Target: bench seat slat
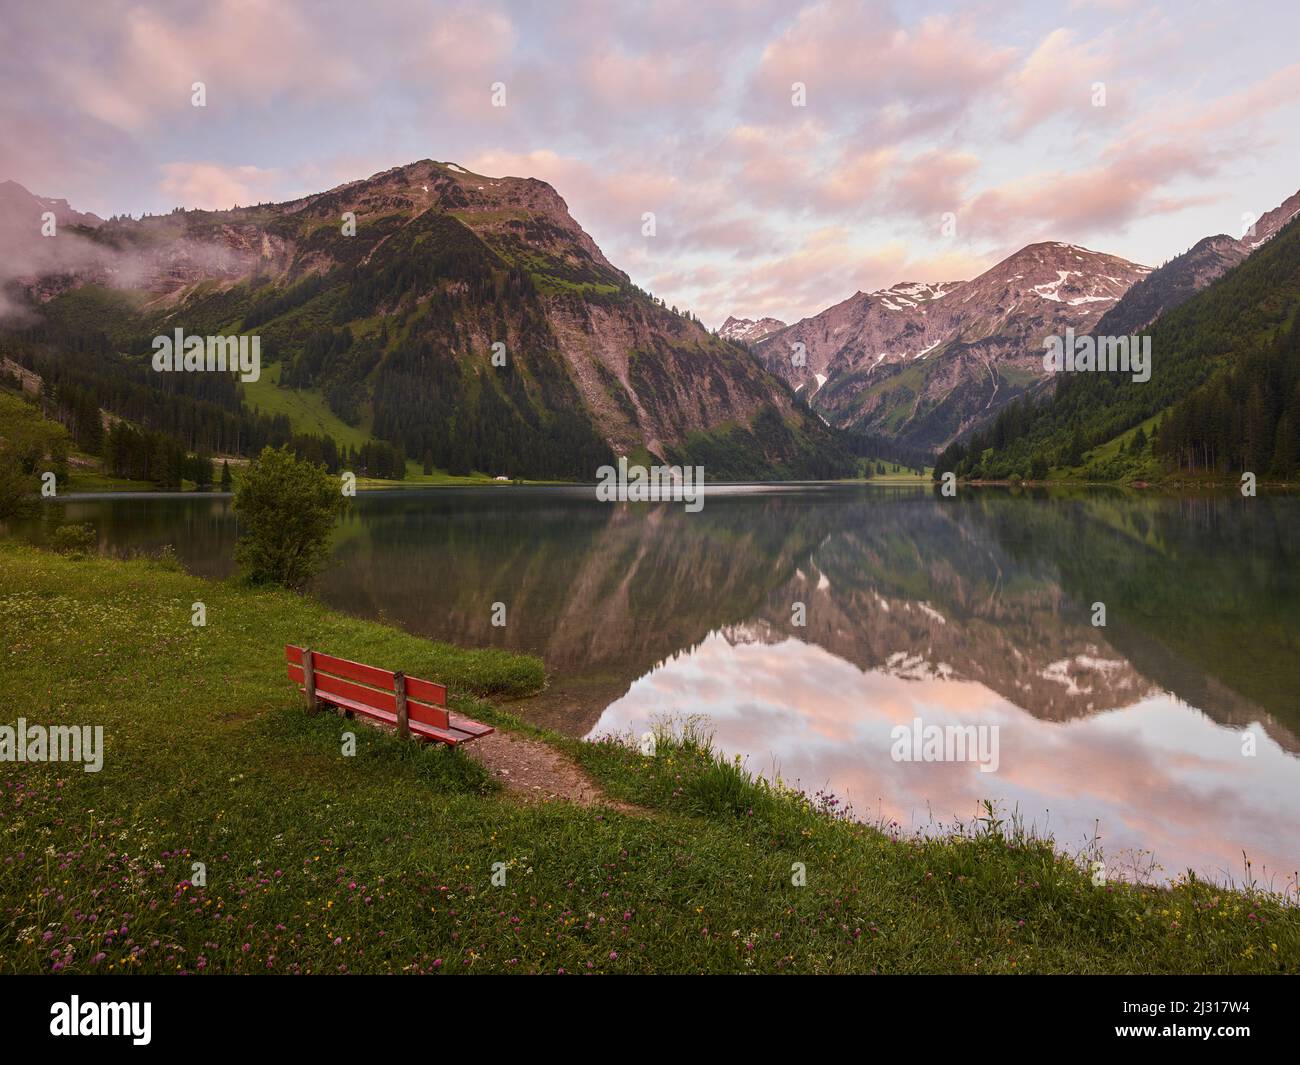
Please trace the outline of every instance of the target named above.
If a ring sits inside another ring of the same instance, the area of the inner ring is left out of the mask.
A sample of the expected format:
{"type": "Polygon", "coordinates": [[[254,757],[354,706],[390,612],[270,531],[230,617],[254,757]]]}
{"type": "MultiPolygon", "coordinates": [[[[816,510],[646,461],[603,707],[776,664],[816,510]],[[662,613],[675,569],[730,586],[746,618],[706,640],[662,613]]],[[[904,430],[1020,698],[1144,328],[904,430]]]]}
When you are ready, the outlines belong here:
{"type": "MultiPolygon", "coordinates": [[[[494,731],[491,727],[482,725],[476,722],[471,722],[477,731],[471,731],[461,727],[453,720],[446,729],[411,718],[408,723],[412,732],[431,738],[438,739],[453,746],[479,738],[494,731]]],[[[395,726],[396,722],[396,715],[390,715],[381,712],[367,711],[373,717],[395,726]]],[[[463,724],[469,720],[461,718],[459,723],[463,724]]]]}
{"type": "MultiPolygon", "coordinates": [[[[493,728],[457,715],[457,720],[447,728],[442,728],[412,719],[408,722],[411,732],[425,737],[439,740],[453,746],[495,732],[493,728]]],[[[361,702],[318,690],[318,697],[331,704],[395,726],[396,715],[361,702]]]]}
{"type": "Polygon", "coordinates": [[[452,729],[468,733],[471,737],[476,738],[493,733],[496,730],[492,727],[454,713],[449,712],[449,724],[452,729]]]}

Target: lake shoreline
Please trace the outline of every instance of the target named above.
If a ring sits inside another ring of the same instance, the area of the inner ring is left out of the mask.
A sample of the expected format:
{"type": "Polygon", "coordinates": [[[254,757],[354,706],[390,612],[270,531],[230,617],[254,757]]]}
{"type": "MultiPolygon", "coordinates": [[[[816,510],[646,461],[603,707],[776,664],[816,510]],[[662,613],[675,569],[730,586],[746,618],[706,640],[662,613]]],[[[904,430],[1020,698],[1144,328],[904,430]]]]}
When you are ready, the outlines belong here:
{"type": "MultiPolygon", "coordinates": [[[[1025,488],[1057,490],[1071,488],[1107,488],[1149,493],[1198,491],[1240,491],[1240,479],[1183,478],[1172,476],[1155,480],[1084,480],[1072,478],[1033,480],[1013,478],[999,479],[958,479],[957,484],[972,488],[1025,488]]],[[[356,494],[403,493],[436,490],[550,488],[558,489],[597,488],[599,481],[553,481],[462,479],[371,482],[362,477],[357,483],[356,494]]],[[[705,487],[728,488],[859,486],[937,488],[941,482],[908,475],[887,474],[878,477],[823,480],[772,480],[708,481],[705,487]]],[[[194,497],[224,499],[233,498],[233,491],[180,488],[171,489],[141,488],[137,482],[123,482],[123,486],[67,491],[50,498],[42,498],[40,502],[79,501],[119,498],[194,497]]],[[[1258,478],[1255,488],[1278,492],[1300,491],[1300,481],[1258,478]]]]}
{"type": "MultiPolygon", "coordinates": [[[[843,818],[834,800],[757,779],[719,755],[690,723],[663,735],[652,758],[628,742],[564,740],[494,709],[488,700],[537,688],[538,675],[516,655],[458,650],[326,608],[314,599],[194,577],[160,561],[64,557],[8,541],[0,544],[0,630],[15,665],[0,682],[12,714],[43,721],[55,712],[103,722],[108,740],[105,770],[98,775],[0,762],[6,805],[24,795],[18,853],[82,855],[89,826],[63,809],[93,808],[101,825],[130,837],[148,865],[132,875],[73,856],[56,904],[47,900],[37,925],[58,928],[54,949],[70,971],[332,971],[343,958],[352,971],[863,972],[1294,972],[1300,965],[1300,910],[1258,890],[1233,890],[1192,878],[1164,887],[1093,883],[1090,872],[995,815],[942,839],[920,840],[843,818]],[[449,681],[457,709],[569,757],[621,809],[565,802],[519,803],[451,751],[426,749],[331,715],[307,715],[283,674],[283,642],[305,638],[345,655],[449,681]],[[133,940],[167,947],[92,955],[72,912],[102,912],[110,926],[129,911],[133,940]],[[518,923],[501,926],[502,899],[489,888],[493,861],[505,861],[540,911],[524,906],[518,923]],[[384,884],[383,936],[356,893],[384,884]],[[200,855],[212,863],[206,887],[173,888],[200,855]],[[234,929],[195,913],[189,895],[235,917],[234,929]],[[30,695],[57,677],[63,700],[54,708],[30,695]],[[339,758],[339,735],[356,733],[358,757],[339,758]],[[189,623],[194,600],[206,602],[206,627],[189,623]],[[662,902],[665,884],[693,905],[662,902]],[[220,826],[233,821],[245,829],[228,839],[220,826]],[[329,936],[312,931],[318,906],[329,936]],[[404,950],[383,946],[394,931],[404,950]]],[[[22,860],[0,883],[0,900],[20,928],[32,923],[41,873],[22,860]]],[[[0,954],[0,971],[49,971],[51,946],[20,941],[0,954]]]]}

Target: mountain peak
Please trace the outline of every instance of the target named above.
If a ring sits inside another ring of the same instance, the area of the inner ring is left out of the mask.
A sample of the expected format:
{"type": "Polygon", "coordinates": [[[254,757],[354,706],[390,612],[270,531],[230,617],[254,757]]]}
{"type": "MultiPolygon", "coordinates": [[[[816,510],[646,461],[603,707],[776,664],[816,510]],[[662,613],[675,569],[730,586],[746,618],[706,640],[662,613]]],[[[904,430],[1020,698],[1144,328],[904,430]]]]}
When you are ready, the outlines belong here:
{"type": "Polygon", "coordinates": [[[1029,244],[1014,252],[1001,262],[998,267],[1023,261],[1062,260],[1086,261],[1091,260],[1114,261],[1142,269],[1147,268],[1108,253],[1098,251],[1076,244],[1058,241],[1040,241],[1029,244]]]}
{"type": "Polygon", "coordinates": [[[376,175],[357,184],[373,189],[382,209],[393,195],[407,199],[415,213],[434,208],[453,215],[498,249],[508,251],[544,245],[567,260],[573,268],[594,269],[606,282],[621,285],[629,283],[627,275],[612,265],[592,238],[572,216],[565,200],[551,184],[538,178],[509,176],[495,177],[477,174],[453,162],[422,160],[376,175]]]}
{"type": "Polygon", "coordinates": [[[1297,191],[1278,206],[1261,217],[1254,225],[1254,233],[1242,237],[1242,243],[1252,251],[1263,245],[1300,213],[1300,191],[1297,191]]]}
{"type": "Polygon", "coordinates": [[[7,180],[0,182],[0,214],[6,222],[12,219],[29,216],[39,225],[39,216],[45,212],[53,212],[58,225],[79,225],[94,228],[103,224],[105,220],[92,213],[75,211],[66,199],[42,196],[33,193],[17,181],[7,180]]]}
{"type": "Polygon", "coordinates": [[[1149,269],[1118,257],[1058,241],[1045,241],[1025,246],[970,281],[935,283],[908,281],[850,298],[757,344],[765,365],[808,396],[814,409],[840,428],[890,435],[911,446],[934,449],[992,416],[1017,397],[1042,384],[1041,337],[1070,328],[1085,333],[1149,269]],[[792,343],[803,344],[804,360],[795,366],[788,352],[792,343]]]}
{"type": "Polygon", "coordinates": [[[786,327],[786,323],[772,317],[764,317],[756,320],[729,316],[718,331],[718,335],[724,339],[747,343],[754,343],[771,334],[786,327]]]}

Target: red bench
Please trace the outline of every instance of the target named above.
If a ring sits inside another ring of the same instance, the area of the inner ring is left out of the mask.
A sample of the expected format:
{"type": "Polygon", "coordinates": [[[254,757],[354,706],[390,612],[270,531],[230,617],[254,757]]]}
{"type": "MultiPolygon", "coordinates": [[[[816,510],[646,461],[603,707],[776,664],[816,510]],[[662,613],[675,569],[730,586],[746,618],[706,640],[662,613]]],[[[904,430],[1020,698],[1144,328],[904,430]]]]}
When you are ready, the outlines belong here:
{"type": "Polygon", "coordinates": [[[454,747],[492,733],[493,728],[446,710],[446,687],[440,684],[286,644],[288,675],[306,696],[309,710],[315,711],[321,702],[331,704],[348,717],[358,714],[396,727],[398,734],[439,741],[454,747]]]}

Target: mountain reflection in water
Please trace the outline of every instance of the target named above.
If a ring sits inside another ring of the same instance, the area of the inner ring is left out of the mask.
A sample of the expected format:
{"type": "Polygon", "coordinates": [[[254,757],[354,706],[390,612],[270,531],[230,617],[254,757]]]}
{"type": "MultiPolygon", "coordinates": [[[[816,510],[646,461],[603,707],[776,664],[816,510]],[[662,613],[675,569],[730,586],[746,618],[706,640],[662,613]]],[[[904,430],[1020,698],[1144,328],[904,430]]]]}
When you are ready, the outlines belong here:
{"type": "MultiPolygon", "coordinates": [[[[338,563],[318,583],[320,597],[339,608],[454,643],[529,651],[543,656],[552,680],[546,692],[511,709],[571,736],[643,730],[663,715],[708,715],[721,750],[745,755],[751,768],[849,799],[860,817],[897,820],[905,830],[971,818],[982,799],[994,799],[1075,851],[1097,832],[1113,868],[1128,852],[1153,851],[1165,878],[1189,868],[1220,878],[1240,874],[1242,851],[1281,888],[1300,862],[1300,500],[1292,498],[1169,497],[1096,490],[1069,495],[983,490],[945,501],[924,490],[845,486],[711,488],[699,514],[675,504],[599,504],[592,489],[482,489],[363,494],[342,524],[335,548],[338,563]],[[925,725],[1000,725],[999,771],[982,774],[975,762],[895,762],[889,730],[919,718],[925,725]],[[508,625],[491,625],[492,603],[506,603],[508,625]],[[1093,603],[1105,603],[1107,626],[1092,626],[1093,603]],[[1255,755],[1242,754],[1245,732],[1255,734],[1255,755]],[[806,625],[794,624],[795,603],[804,603],[806,625]]],[[[66,501],[44,518],[94,522],[106,547],[143,550],[171,543],[189,568],[208,575],[229,574],[235,526],[226,501],[190,497],[66,501]]]]}

